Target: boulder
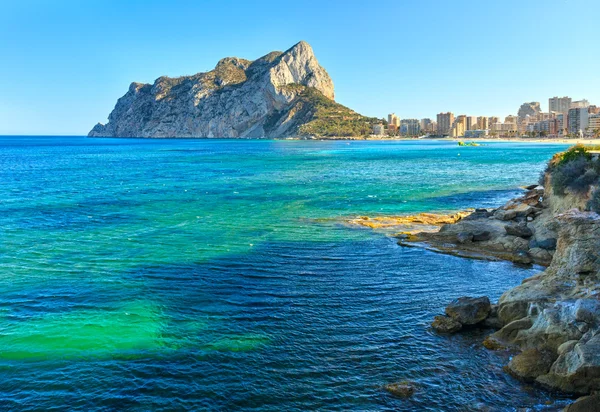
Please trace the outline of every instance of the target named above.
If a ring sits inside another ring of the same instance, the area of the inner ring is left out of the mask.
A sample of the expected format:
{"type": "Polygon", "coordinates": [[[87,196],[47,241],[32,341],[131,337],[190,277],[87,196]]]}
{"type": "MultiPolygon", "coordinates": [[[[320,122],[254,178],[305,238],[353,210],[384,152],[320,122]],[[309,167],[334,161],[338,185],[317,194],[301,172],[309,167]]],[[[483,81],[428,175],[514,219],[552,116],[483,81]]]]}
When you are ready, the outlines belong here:
{"type": "Polygon", "coordinates": [[[512,375],[526,382],[533,382],[538,377],[547,373],[550,369],[556,357],[550,350],[540,350],[535,348],[525,350],[511,359],[507,367],[508,372],[512,375]]]}
{"type": "Polygon", "coordinates": [[[505,221],[509,221],[515,219],[518,213],[514,210],[509,210],[499,209],[494,213],[494,217],[499,220],[505,221]]]}
{"type": "Polygon", "coordinates": [[[396,383],[388,384],[384,386],[385,390],[397,397],[402,398],[406,398],[412,396],[416,390],[416,386],[414,383],[406,381],[396,383]]]}
{"type": "Polygon", "coordinates": [[[470,297],[462,297],[455,300],[448,305],[445,311],[447,315],[464,326],[465,325],[475,325],[485,320],[489,315],[491,311],[491,306],[489,298],[485,297],[474,298],[470,297]]]}
{"type": "Polygon", "coordinates": [[[438,315],[439,316],[435,316],[434,320],[431,325],[433,329],[439,333],[451,334],[457,332],[462,328],[462,324],[450,317],[438,315]]]}
{"type": "Polygon", "coordinates": [[[520,223],[522,224],[518,224],[506,225],[505,227],[506,233],[509,235],[515,236],[523,238],[528,238],[532,236],[533,236],[533,231],[528,227],[526,223],[520,223]]]}

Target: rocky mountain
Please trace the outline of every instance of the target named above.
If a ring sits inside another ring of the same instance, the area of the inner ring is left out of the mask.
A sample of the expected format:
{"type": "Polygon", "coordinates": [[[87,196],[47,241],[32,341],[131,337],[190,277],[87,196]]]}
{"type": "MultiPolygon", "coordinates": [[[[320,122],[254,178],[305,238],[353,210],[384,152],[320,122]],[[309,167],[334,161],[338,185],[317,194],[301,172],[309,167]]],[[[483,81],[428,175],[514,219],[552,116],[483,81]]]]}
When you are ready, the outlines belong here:
{"type": "Polygon", "coordinates": [[[93,137],[137,137],[160,138],[174,137],[239,138],[274,138],[294,136],[358,136],[368,134],[377,119],[366,118],[339,104],[334,101],[334,85],[326,70],[320,66],[309,43],[301,41],[285,52],[272,52],[254,61],[231,57],[220,60],[213,71],[175,78],[161,77],[152,84],[132,83],[127,93],[119,99],[106,124],[97,124],[87,136],[93,137]]]}

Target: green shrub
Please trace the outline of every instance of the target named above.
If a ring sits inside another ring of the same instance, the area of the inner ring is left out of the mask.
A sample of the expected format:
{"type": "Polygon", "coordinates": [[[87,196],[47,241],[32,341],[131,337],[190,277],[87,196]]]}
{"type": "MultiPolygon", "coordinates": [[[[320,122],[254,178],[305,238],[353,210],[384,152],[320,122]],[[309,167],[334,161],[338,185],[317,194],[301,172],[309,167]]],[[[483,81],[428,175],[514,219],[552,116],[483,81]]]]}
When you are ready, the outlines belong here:
{"type": "Polygon", "coordinates": [[[554,193],[564,197],[566,188],[571,188],[575,181],[579,178],[585,175],[589,163],[587,159],[583,158],[569,161],[568,163],[560,164],[553,169],[551,173],[551,182],[554,193]]]}

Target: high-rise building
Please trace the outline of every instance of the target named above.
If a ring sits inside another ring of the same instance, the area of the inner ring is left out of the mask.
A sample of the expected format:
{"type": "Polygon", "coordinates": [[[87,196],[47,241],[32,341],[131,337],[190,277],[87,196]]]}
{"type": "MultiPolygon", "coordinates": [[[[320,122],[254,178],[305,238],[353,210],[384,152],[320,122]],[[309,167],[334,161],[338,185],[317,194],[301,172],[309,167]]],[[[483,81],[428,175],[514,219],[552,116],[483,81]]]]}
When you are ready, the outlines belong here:
{"type": "Polygon", "coordinates": [[[460,137],[464,136],[467,129],[467,116],[465,115],[461,115],[456,118],[456,119],[453,125],[450,135],[453,137],[460,137]]]}
{"type": "Polygon", "coordinates": [[[435,132],[434,126],[435,122],[434,122],[429,118],[423,118],[425,119],[421,119],[420,124],[421,131],[429,133],[435,132]]]}
{"type": "Polygon", "coordinates": [[[400,120],[398,116],[394,113],[392,113],[388,115],[388,134],[392,135],[396,135],[400,125],[400,120]]]}
{"type": "Polygon", "coordinates": [[[467,125],[466,130],[476,130],[477,128],[477,117],[475,116],[467,116],[466,121],[467,125]]]}
{"type": "Polygon", "coordinates": [[[571,98],[566,96],[564,97],[557,97],[557,96],[549,99],[549,112],[563,113],[563,114],[567,115],[570,108],[572,102],[571,98]]]}
{"type": "Polygon", "coordinates": [[[454,114],[450,112],[445,113],[439,113],[437,116],[437,134],[441,136],[448,135],[450,134],[451,129],[454,122],[454,114]]]}
{"type": "Polygon", "coordinates": [[[581,132],[585,132],[588,126],[589,115],[587,107],[577,107],[569,109],[568,118],[568,127],[569,133],[574,134],[578,134],[581,132]]]}
{"type": "Polygon", "coordinates": [[[507,117],[506,115],[504,122],[506,123],[515,124],[515,126],[518,122],[518,118],[517,116],[509,115],[507,117]]]}
{"type": "Polygon", "coordinates": [[[420,133],[420,123],[418,119],[403,119],[401,122],[400,131],[401,129],[401,134],[409,136],[418,136],[420,133]]]}
{"type": "Polygon", "coordinates": [[[488,117],[482,116],[481,116],[477,118],[477,126],[479,130],[485,130],[489,129],[489,122],[488,117]]]}
{"type": "Polygon", "coordinates": [[[499,123],[499,118],[495,116],[492,116],[488,118],[488,123],[491,129],[492,124],[499,123]]]}

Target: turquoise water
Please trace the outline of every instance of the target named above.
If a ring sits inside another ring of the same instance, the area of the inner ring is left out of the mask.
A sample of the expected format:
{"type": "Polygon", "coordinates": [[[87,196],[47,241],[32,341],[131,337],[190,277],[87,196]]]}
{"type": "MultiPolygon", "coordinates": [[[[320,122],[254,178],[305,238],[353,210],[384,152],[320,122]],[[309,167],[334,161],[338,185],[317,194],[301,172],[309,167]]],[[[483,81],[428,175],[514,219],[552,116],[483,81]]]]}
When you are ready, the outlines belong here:
{"type": "Polygon", "coordinates": [[[84,410],[308,410],[468,410],[481,405],[503,408],[529,407],[537,410],[560,401],[534,388],[524,387],[500,370],[510,354],[488,352],[480,344],[485,331],[450,337],[436,336],[427,325],[452,297],[486,294],[495,299],[506,289],[537,272],[537,268],[521,268],[508,263],[472,261],[399,246],[384,234],[343,224],[351,216],[455,210],[496,205],[515,195],[517,186],[535,182],[546,161],[565,146],[497,143],[479,147],[458,147],[453,142],[357,142],[91,139],[76,137],[0,137],[0,410],[46,410],[63,406],[84,410]],[[415,380],[420,390],[407,401],[390,397],[381,386],[399,380],[415,380]]]}

